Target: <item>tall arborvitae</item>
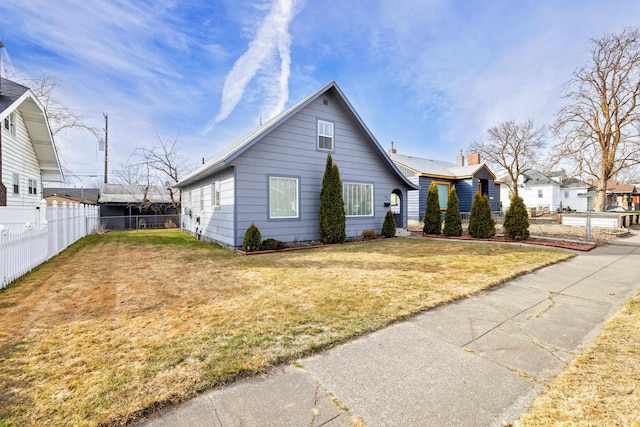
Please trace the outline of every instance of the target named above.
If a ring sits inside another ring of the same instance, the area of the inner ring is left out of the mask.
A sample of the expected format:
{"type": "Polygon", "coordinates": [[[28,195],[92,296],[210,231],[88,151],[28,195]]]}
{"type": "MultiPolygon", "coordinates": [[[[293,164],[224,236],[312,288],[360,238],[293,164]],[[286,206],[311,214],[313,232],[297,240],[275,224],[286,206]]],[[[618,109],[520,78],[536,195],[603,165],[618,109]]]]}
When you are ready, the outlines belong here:
{"type": "Polygon", "coordinates": [[[469,235],[475,238],[488,238],[495,235],[495,221],[493,220],[490,206],[488,196],[481,196],[480,193],[476,193],[471,208],[469,220],[469,235]]]}
{"type": "Polygon", "coordinates": [[[327,158],[320,196],[320,208],[318,217],[319,223],[319,231],[322,242],[326,244],[333,243],[341,243],[345,241],[346,237],[346,217],[344,208],[342,184],[339,171],[338,166],[333,164],[330,153],[327,158]]]}
{"type": "Polygon", "coordinates": [[[522,198],[518,196],[514,196],[511,201],[511,203],[505,214],[503,227],[505,236],[511,239],[518,240],[524,240],[528,238],[530,234],[529,231],[529,223],[527,210],[522,198]]]}
{"type": "Polygon", "coordinates": [[[437,186],[433,181],[430,185],[427,197],[423,231],[424,234],[441,234],[442,230],[442,216],[439,203],[439,199],[437,186]]]}
{"type": "Polygon", "coordinates": [[[443,235],[450,237],[462,236],[462,221],[459,206],[459,201],[456,190],[454,185],[449,194],[447,209],[444,219],[444,224],[443,235]]]}

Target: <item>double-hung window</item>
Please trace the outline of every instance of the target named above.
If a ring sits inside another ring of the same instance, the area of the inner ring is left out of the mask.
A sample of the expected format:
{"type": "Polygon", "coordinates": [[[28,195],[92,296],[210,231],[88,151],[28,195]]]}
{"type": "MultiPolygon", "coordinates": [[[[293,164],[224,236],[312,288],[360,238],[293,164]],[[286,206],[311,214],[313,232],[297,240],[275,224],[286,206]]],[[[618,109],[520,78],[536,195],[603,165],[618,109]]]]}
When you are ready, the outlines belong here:
{"type": "Polygon", "coordinates": [[[298,178],[284,177],[269,177],[269,218],[274,219],[299,218],[298,186],[299,182],[298,178]]]}
{"type": "Polygon", "coordinates": [[[5,129],[9,131],[10,134],[15,136],[15,112],[11,112],[4,120],[4,125],[5,129]]]}
{"type": "Polygon", "coordinates": [[[20,192],[19,187],[20,189],[20,175],[16,173],[14,173],[13,176],[13,194],[19,194],[20,192]]]}
{"type": "Polygon", "coordinates": [[[32,179],[29,179],[28,182],[28,193],[31,195],[37,195],[37,181],[32,179]]]}
{"type": "Polygon", "coordinates": [[[357,183],[347,183],[349,182],[343,184],[343,197],[346,216],[373,216],[373,184],[357,183]]]}
{"type": "Polygon", "coordinates": [[[318,120],[318,149],[322,150],[333,151],[334,147],[334,124],[331,122],[320,120],[318,120]]]}

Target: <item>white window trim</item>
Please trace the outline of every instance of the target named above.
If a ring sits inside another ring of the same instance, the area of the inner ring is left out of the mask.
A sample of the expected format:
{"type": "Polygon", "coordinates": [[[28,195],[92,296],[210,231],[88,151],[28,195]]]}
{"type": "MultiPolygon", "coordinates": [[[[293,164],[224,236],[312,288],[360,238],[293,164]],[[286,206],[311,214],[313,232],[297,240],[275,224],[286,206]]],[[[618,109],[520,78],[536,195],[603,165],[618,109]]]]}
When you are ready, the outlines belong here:
{"type": "Polygon", "coordinates": [[[4,127],[10,134],[14,136],[16,135],[15,116],[15,112],[12,112],[5,118],[4,123],[4,127]]]}
{"type": "Polygon", "coordinates": [[[20,193],[20,175],[16,173],[13,173],[12,178],[12,194],[17,195],[21,194],[20,193]],[[17,187],[17,192],[16,189],[16,185],[17,187]]]}
{"type": "Polygon", "coordinates": [[[300,197],[300,180],[298,177],[284,176],[269,176],[268,183],[268,190],[269,194],[268,201],[268,218],[271,220],[294,219],[300,219],[300,211],[299,207],[300,197]],[[273,179],[294,181],[296,185],[295,191],[296,197],[295,204],[295,208],[296,216],[273,216],[271,205],[272,204],[271,191],[272,183],[273,179]]]}
{"type": "Polygon", "coordinates": [[[335,127],[334,123],[324,120],[317,120],[317,149],[324,151],[333,152],[335,147],[335,127]],[[331,137],[331,147],[329,148],[320,147],[320,137],[331,137]],[[321,124],[331,125],[331,135],[323,133],[321,133],[321,124]]]}
{"type": "Polygon", "coordinates": [[[346,217],[351,218],[355,218],[362,217],[360,218],[369,217],[373,217],[375,214],[374,186],[373,183],[351,182],[343,182],[343,197],[345,204],[345,210],[346,217]],[[350,185],[369,186],[370,190],[371,210],[371,214],[361,215],[349,215],[346,211],[347,211],[346,206],[346,198],[344,197],[345,185],[350,185]]]}
{"type": "Polygon", "coordinates": [[[215,181],[210,185],[212,186],[211,193],[212,203],[210,204],[214,207],[220,207],[220,183],[219,181],[215,181]]]}

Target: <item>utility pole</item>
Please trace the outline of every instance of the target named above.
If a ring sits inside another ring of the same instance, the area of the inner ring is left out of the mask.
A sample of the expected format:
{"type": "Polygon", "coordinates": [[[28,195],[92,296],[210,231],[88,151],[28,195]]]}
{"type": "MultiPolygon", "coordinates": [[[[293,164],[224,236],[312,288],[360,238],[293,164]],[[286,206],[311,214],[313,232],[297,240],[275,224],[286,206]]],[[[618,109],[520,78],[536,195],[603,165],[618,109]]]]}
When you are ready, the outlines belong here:
{"type": "Polygon", "coordinates": [[[103,113],[103,114],[105,121],[105,125],[104,132],[105,130],[104,145],[105,152],[104,163],[104,184],[108,184],[108,115],[107,113],[103,113]]]}

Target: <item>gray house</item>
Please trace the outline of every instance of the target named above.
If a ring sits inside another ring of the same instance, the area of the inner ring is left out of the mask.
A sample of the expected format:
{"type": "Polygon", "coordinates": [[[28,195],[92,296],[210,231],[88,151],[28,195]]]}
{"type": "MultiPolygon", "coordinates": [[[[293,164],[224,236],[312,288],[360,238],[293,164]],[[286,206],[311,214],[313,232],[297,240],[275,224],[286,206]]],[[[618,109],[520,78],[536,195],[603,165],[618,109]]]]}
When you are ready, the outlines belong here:
{"type": "Polygon", "coordinates": [[[242,246],[245,231],[253,222],[260,230],[264,239],[273,238],[286,242],[316,240],[320,239],[318,227],[319,196],[327,157],[330,153],[340,170],[347,218],[346,231],[348,237],[360,236],[364,230],[372,229],[379,233],[392,198],[399,200],[398,227],[406,227],[407,218],[406,209],[407,191],[418,189],[398,169],[355,111],[335,81],[331,81],[290,108],[236,142],[214,158],[176,184],[182,191],[182,228],[202,238],[233,247],[242,246]]]}
{"type": "Polygon", "coordinates": [[[475,153],[469,155],[467,165],[461,152],[458,156],[455,164],[447,162],[418,157],[398,154],[396,149],[391,148],[389,153],[392,160],[409,180],[419,186],[419,191],[410,191],[408,195],[408,218],[414,220],[422,220],[424,217],[429,187],[433,181],[438,186],[439,203],[441,210],[446,211],[450,189],[455,186],[459,202],[459,208],[462,213],[470,212],[472,203],[476,193],[488,196],[492,211],[496,213],[501,210],[500,195],[500,184],[493,173],[486,164],[481,163],[480,155],[475,153]]]}

